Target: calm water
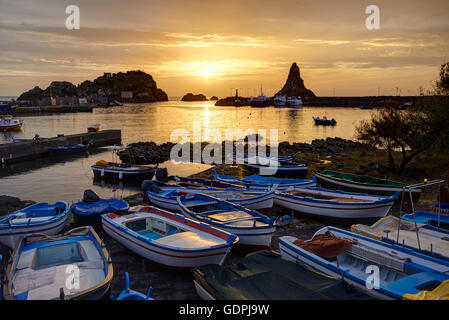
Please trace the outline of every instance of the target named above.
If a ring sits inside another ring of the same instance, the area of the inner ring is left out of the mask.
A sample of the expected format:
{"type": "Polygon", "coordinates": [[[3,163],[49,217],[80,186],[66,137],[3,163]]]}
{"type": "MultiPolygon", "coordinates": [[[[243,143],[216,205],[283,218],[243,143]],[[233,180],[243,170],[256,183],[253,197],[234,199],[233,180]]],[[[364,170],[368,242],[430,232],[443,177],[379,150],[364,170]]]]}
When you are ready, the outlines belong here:
{"type": "MultiPolygon", "coordinates": [[[[216,107],[210,102],[193,102],[169,101],[159,103],[127,106],[101,109],[94,109],[93,113],[59,114],[48,116],[23,116],[19,118],[24,120],[23,132],[0,133],[0,143],[10,142],[14,138],[32,138],[37,132],[42,137],[53,137],[60,133],[67,135],[86,131],[88,125],[99,123],[103,129],[122,129],[122,144],[143,141],[153,141],[160,143],[169,141],[171,132],[176,129],[184,129],[192,135],[194,121],[201,122],[202,134],[213,133],[212,129],[217,129],[221,136],[208,138],[212,141],[224,139],[226,129],[252,129],[256,131],[263,129],[278,129],[278,141],[311,142],[313,139],[331,137],[353,138],[355,124],[362,119],[369,119],[372,111],[355,108],[340,108],[306,107],[299,109],[284,108],[216,107]],[[337,125],[333,127],[315,126],[311,116],[325,116],[336,119],[337,125]]],[[[137,187],[120,186],[113,194],[112,187],[93,181],[93,175],[90,166],[101,158],[110,161],[117,159],[112,152],[99,149],[87,156],[62,160],[44,159],[12,165],[0,169],[0,193],[37,201],[47,201],[64,200],[70,202],[80,199],[84,190],[90,188],[96,191],[102,196],[124,196],[134,193],[137,187]]],[[[169,174],[180,175],[188,175],[206,169],[210,166],[198,164],[188,164],[176,165],[169,162],[160,165],[168,168],[169,174]]],[[[270,138],[267,132],[266,139],[270,138]]]]}

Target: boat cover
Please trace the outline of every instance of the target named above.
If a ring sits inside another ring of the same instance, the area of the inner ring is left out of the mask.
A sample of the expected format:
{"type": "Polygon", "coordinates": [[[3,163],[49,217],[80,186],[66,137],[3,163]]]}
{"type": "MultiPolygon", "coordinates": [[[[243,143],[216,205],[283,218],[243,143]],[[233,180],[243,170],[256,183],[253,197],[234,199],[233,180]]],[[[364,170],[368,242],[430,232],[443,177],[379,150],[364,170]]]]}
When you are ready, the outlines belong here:
{"type": "Polygon", "coordinates": [[[326,258],[331,258],[335,257],[349,249],[356,243],[346,239],[342,239],[334,236],[329,230],[324,234],[319,234],[315,236],[312,240],[308,242],[298,239],[292,243],[305,250],[313,253],[319,256],[326,258]]]}
{"type": "Polygon", "coordinates": [[[284,259],[277,253],[270,251],[260,251],[247,255],[238,265],[222,267],[215,265],[206,265],[195,268],[194,273],[200,274],[201,278],[195,277],[196,281],[202,278],[201,282],[215,291],[219,298],[230,300],[334,300],[360,300],[375,299],[360,289],[349,284],[340,279],[336,279],[313,271],[302,265],[284,259]]]}
{"type": "Polygon", "coordinates": [[[86,216],[106,213],[111,212],[115,213],[120,212],[124,212],[129,209],[129,205],[126,201],[118,199],[101,199],[93,203],[81,202],[76,203],[71,206],[72,213],[76,214],[86,216]]]}
{"type": "Polygon", "coordinates": [[[441,283],[438,287],[431,291],[425,290],[418,292],[420,293],[412,294],[404,294],[403,296],[403,300],[449,300],[449,280],[446,280],[441,283]]]}

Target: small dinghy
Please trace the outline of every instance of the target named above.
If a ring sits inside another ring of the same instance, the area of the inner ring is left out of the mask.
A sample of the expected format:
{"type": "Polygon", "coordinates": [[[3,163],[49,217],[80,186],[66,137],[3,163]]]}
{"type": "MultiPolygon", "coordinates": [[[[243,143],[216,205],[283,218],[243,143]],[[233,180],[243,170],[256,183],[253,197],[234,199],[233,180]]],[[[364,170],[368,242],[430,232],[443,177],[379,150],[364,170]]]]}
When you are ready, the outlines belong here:
{"type": "Polygon", "coordinates": [[[237,236],[221,230],[186,218],[186,217],[153,207],[144,207],[135,213],[121,216],[111,213],[102,215],[102,225],[106,233],[132,251],[148,259],[161,264],[176,267],[192,267],[207,264],[223,264],[233,245],[239,240],[237,236]]]}
{"type": "Polygon", "coordinates": [[[23,121],[24,120],[18,120],[14,119],[10,116],[3,116],[5,117],[0,117],[0,132],[13,131],[19,131],[22,129],[23,121]]]}
{"type": "Polygon", "coordinates": [[[91,167],[94,174],[95,178],[104,179],[118,180],[123,181],[133,181],[140,182],[144,180],[151,180],[153,177],[158,166],[142,166],[123,163],[114,163],[101,160],[91,167]]]}
{"type": "Polygon", "coordinates": [[[408,220],[406,221],[414,222],[416,217],[416,223],[423,224],[427,224],[432,226],[439,227],[444,229],[449,230],[449,215],[443,214],[439,214],[434,212],[420,211],[415,211],[414,213],[406,214],[401,217],[401,219],[408,220]]]}
{"type": "Polygon", "coordinates": [[[308,166],[307,162],[299,164],[291,161],[287,161],[273,158],[274,157],[250,156],[246,158],[242,158],[238,159],[237,163],[241,164],[247,169],[259,175],[265,176],[290,177],[304,178],[307,174],[308,170],[308,166]]]}
{"type": "Polygon", "coordinates": [[[213,226],[225,231],[232,233],[238,236],[240,240],[238,244],[265,247],[270,247],[272,235],[276,227],[276,218],[272,217],[271,219],[264,215],[236,204],[203,194],[189,194],[177,198],[181,213],[188,217],[213,226]]]}
{"type": "Polygon", "coordinates": [[[192,272],[194,285],[199,296],[206,300],[370,300],[374,298],[368,295],[362,290],[348,284],[344,280],[331,278],[313,271],[306,267],[282,258],[279,253],[272,251],[257,251],[246,256],[238,265],[224,266],[208,265],[195,268],[192,272]]]}
{"type": "MultiPolygon", "coordinates": [[[[403,192],[405,187],[407,188],[407,184],[399,182],[362,175],[359,175],[325,170],[320,172],[315,172],[315,175],[320,186],[329,189],[336,189],[345,191],[366,193],[376,195],[383,195],[390,196],[397,192],[403,192]]],[[[414,200],[417,201],[422,189],[410,189],[414,200]]],[[[406,189],[406,196],[409,197],[409,190],[406,189]]]]}
{"type": "Polygon", "coordinates": [[[412,222],[401,219],[391,216],[386,216],[370,226],[358,224],[351,226],[351,231],[371,238],[391,243],[395,243],[409,247],[415,250],[420,250],[420,252],[434,256],[440,255],[449,259],[449,231],[424,224],[418,224],[416,225],[412,222]]]}
{"type": "Polygon", "coordinates": [[[189,187],[176,187],[155,182],[153,186],[146,189],[146,194],[152,203],[160,207],[172,210],[180,210],[178,203],[176,199],[178,196],[201,193],[211,195],[222,200],[226,200],[232,203],[235,203],[253,210],[271,210],[274,198],[274,191],[262,192],[253,191],[241,189],[229,189],[209,188],[209,189],[189,187]]]}
{"type": "Polygon", "coordinates": [[[82,153],[87,151],[89,147],[89,143],[86,141],[82,142],[84,143],[77,144],[67,145],[56,147],[52,147],[48,148],[48,151],[51,156],[64,155],[68,155],[82,153]]]}
{"type": "Polygon", "coordinates": [[[276,193],[274,202],[276,204],[308,215],[327,218],[336,219],[354,220],[367,219],[374,220],[386,216],[392,206],[399,196],[399,192],[391,197],[373,196],[374,195],[352,193],[341,191],[336,191],[313,187],[307,188],[296,188],[291,191],[285,191],[276,193]]]}
{"type": "Polygon", "coordinates": [[[243,186],[251,190],[263,191],[272,190],[280,191],[292,189],[296,187],[307,187],[316,185],[316,180],[314,176],[310,179],[292,179],[282,178],[266,177],[258,175],[252,175],[243,177],[223,175],[217,174],[216,170],[212,170],[213,175],[215,179],[222,182],[226,182],[243,186]]]}
{"type": "Polygon", "coordinates": [[[315,125],[332,126],[334,126],[336,124],[336,120],[332,118],[333,119],[327,119],[327,118],[325,115],[323,118],[317,117],[312,117],[315,123],[315,125]]]}
{"type": "Polygon", "coordinates": [[[150,296],[152,288],[150,287],[148,290],[146,295],[136,291],[130,289],[130,282],[128,272],[126,272],[125,275],[125,288],[120,294],[117,298],[117,300],[155,300],[151,298],[150,297],[150,296]]]}
{"type": "Polygon", "coordinates": [[[84,193],[83,200],[79,202],[75,203],[71,205],[71,211],[74,217],[75,223],[79,225],[90,225],[96,228],[101,227],[101,215],[105,213],[116,213],[118,214],[127,212],[129,208],[129,205],[126,201],[118,199],[101,199],[94,191],[90,190],[86,190],[84,193]]]}
{"type": "Polygon", "coordinates": [[[15,249],[21,237],[25,236],[32,233],[41,233],[49,235],[53,235],[59,233],[64,227],[69,217],[69,207],[67,203],[62,201],[59,201],[54,204],[50,204],[45,202],[35,204],[17,211],[12,214],[0,219],[0,242],[12,249],[15,249]]]}
{"type": "Polygon", "coordinates": [[[327,226],[317,231],[311,240],[303,241],[291,236],[284,236],[279,238],[279,245],[282,256],[286,258],[306,265],[314,270],[336,278],[342,278],[349,283],[358,287],[379,298],[386,299],[401,299],[408,294],[417,294],[424,290],[432,290],[449,279],[449,261],[439,259],[425,255],[409,248],[380,241],[330,226],[327,226]],[[373,277],[373,273],[379,274],[378,281],[373,277]]]}
{"type": "Polygon", "coordinates": [[[44,300],[65,299],[70,300],[101,299],[109,297],[110,285],[113,275],[113,267],[108,253],[101,240],[91,227],[79,227],[59,236],[51,236],[40,234],[33,234],[22,238],[12,256],[12,260],[8,267],[7,274],[7,284],[3,287],[4,298],[10,300],[44,300]]]}

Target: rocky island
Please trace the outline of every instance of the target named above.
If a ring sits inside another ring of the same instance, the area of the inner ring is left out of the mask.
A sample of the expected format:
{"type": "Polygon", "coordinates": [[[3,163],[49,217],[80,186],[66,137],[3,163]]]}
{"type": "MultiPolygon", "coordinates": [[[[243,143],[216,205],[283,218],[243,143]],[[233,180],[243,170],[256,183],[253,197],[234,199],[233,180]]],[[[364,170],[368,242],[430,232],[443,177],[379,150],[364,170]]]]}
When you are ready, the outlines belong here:
{"type": "Polygon", "coordinates": [[[182,97],[181,101],[208,101],[208,100],[205,95],[201,94],[198,94],[188,93],[182,97]]]}

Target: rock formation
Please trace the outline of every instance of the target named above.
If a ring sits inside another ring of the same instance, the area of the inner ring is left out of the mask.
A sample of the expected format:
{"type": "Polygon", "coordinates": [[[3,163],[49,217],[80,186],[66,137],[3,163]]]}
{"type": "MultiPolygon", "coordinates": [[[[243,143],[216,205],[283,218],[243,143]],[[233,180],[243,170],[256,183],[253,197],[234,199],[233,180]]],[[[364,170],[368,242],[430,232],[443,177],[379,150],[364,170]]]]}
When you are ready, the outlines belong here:
{"type": "Polygon", "coordinates": [[[290,69],[288,77],[286,82],[284,86],[276,95],[296,96],[300,96],[302,98],[312,97],[316,97],[315,94],[304,86],[304,82],[300,75],[300,69],[295,62],[293,63],[290,69]]]}
{"type": "Polygon", "coordinates": [[[209,99],[212,101],[214,101],[219,100],[217,96],[213,96],[209,99]]]}
{"type": "Polygon", "coordinates": [[[187,94],[183,96],[181,100],[184,101],[207,101],[207,99],[205,95],[201,94],[197,94],[187,93],[187,94]]]}

